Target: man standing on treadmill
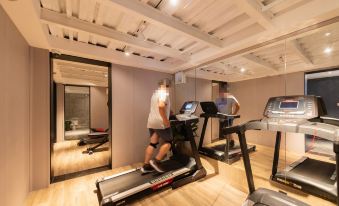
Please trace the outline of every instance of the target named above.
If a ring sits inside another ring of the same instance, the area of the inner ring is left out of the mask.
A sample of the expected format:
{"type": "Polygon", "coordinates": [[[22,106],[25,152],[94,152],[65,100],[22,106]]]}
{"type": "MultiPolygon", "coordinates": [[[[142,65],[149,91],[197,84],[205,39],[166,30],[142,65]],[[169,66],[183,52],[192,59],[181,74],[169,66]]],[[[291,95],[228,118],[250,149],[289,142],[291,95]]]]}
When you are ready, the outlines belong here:
{"type": "MultiPolygon", "coordinates": [[[[227,83],[220,83],[219,90],[219,96],[216,100],[216,104],[219,112],[225,114],[232,115],[236,115],[240,109],[240,105],[237,99],[230,93],[229,94],[229,89],[227,85],[227,83]]],[[[219,136],[223,138],[222,133],[222,129],[223,127],[232,126],[233,122],[233,118],[225,120],[221,119],[220,118],[219,127],[219,136]]],[[[233,148],[235,144],[233,139],[232,136],[229,139],[229,148],[233,148]]]]}
{"type": "Polygon", "coordinates": [[[173,139],[172,131],[171,131],[169,118],[170,112],[170,107],[169,88],[170,84],[169,79],[165,79],[159,82],[159,87],[153,94],[151,100],[150,112],[148,118],[147,128],[149,129],[150,135],[150,143],[147,147],[145,151],[145,159],[143,167],[141,169],[142,173],[146,173],[151,172],[155,170],[160,173],[165,172],[161,165],[161,161],[165,156],[171,147],[171,143],[173,139]],[[164,142],[160,148],[158,153],[154,159],[152,159],[153,153],[159,143],[160,137],[164,142]]]}

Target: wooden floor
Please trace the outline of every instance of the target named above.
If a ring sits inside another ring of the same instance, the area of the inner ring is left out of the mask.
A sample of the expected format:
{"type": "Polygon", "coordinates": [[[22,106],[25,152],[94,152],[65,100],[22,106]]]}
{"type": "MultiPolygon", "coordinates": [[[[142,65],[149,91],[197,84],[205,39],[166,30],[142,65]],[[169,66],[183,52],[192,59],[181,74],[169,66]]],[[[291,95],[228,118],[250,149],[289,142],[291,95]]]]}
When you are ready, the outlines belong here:
{"type": "Polygon", "coordinates": [[[54,176],[58,176],[86,170],[107,165],[109,164],[109,158],[110,152],[108,149],[108,142],[97,149],[100,151],[94,153],[91,155],[84,153],[89,145],[79,146],[77,144],[80,140],[72,140],[70,141],[66,141],[55,143],[53,146],[53,150],[54,152],[52,158],[52,169],[54,173],[54,176]]]}
{"type": "MultiPolygon", "coordinates": [[[[157,205],[161,206],[182,205],[207,205],[212,206],[223,205],[231,206],[235,205],[239,206],[246,199],[247,193],[247,183],[242,161],[238,161],[232,165],[228,165],[209,158],[203,157],[202,162],[208,173],[207,177],[200,181],[195,182],[174,190],[168,189],[137,201],[132,205],[157,205]]],[[[94,192],[96,179],[105,176],[113,174],[133,168],[139,165],[134,165],[125,167],[73,179],[53,184],[48,188],[30,193],[26,201],[26,206],[64,205],[71,206],[75,205],[88,206],[98,205],[98,200],[94,192]]],[[[251,160],[256,188],[261,187],[269,188],[277,191],[279,190],[287,192],[289,196],[295,197],[311,205],[324,206],[334,206],[335,204],[310,195],[305,194],[269,181],[271,170],[273,154],[273,149],[257,145],[257,152],[251,153],[251,160]]],[[[287,152],[286,161],[291,162],[301,157],[287,152]]],[[[280,169],[285,166],[284,159],[284,151],[281,151],[280,169]]]]}

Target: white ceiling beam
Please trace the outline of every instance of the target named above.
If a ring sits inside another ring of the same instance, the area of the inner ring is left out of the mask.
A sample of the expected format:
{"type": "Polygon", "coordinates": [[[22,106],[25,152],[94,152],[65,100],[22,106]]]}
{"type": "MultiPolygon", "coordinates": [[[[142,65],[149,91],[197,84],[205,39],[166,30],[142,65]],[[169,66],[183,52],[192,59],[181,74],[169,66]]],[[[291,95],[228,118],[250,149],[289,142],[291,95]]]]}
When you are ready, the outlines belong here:
{"type": "Polygon", "coordinates": [[[159,71],[167,73],[172,73],[172,68],[179,65],[174,65],[164,62],[162,62],[146,58],[133,55],[127,56],[122,52],[120,52],[92,45],[85,43],[74,41],[70,41],[66,39],[53,36],[49,35],[48,38],[51,50],[55,50],[61,53],[88,58],[104,61],[110,62],[116,64],[124,65],[133,67],[159,71]]]}
{"type": "MultiPolygon", "coordinates": [[[[73,11],[72,6],[72,1],[70,0],[66,0],[66,13],[67,17],[72,17],[72,9],[73,11]]],[[[69,38],[72,42],[74,39],[73,30],[69,30],[69,38]]]]}
{"type": "Polygon", "coordinates": [[[302,60],[303,61],[308,64],[313,64],[313,63],[312,59],[308,56],[305,50],[301,47],[300,43],[296,40],[293,40],[289,42],[291,46],[291,47],[293,50],[302,60]]]}
{"type": "Polygon", "coordinates": [[[110,39],[110,40],[125,44],[135,48],[154,53],[156,53],[185,61],[189,61],[189,56],[186,55],[177,50],[138,38],[130,35],[119,32],[115,30],[88,22],[72,17],[67,17],[66,15],[56,12],[45,9],[41,9],[41,17],[42,22],[49,24],[58,25],[58,26],[67,28],[71,30],[75,30],[110,39]]]}
{"type": "Polygon", "coordinates": [[[271,3],[267,5],[263,6],[262,6],[261,10],[264,12],[269,10],[275,6],[285,1],[286,0],[276,0],[271,3]]]}
{"type": "Polygon", "coordinates": [[[145,4],[137,0],[108,0],[113,4],[128,13],[134,14],[153,24],[158,25],[167,29],[178,32],[182,34],[190,37],[200,42],[202,42],[211,46],[221,48],[223,43],[218,39],[212,36],[205,33],[200,30],[189,25],[169,15],[163,13],[159,10],[145,4]]]}
{"type": "Polygon", "coordinates": [[[68,17],[71,17],[72,15],[72,0],[66,0],[66,13],[68,17]]]}
{"type": "Polygon", "coordinates": [[[274,70],[278,71],[279,68],[276,66],[256,56],[252,54],[248,54],[241,56],[247,60],[251,61],[251,62],[263,67],[268,68],[266,69],[274,70]]]}
{"type": "Polygon", "coordinates": [[[240,9],[246,13],[251,17],[257,20],[258,23],[263,27],[268,30],[274,28],[270,18],[266,14],[261,11],[261,7],[258,3],[253,0],[237,0],[233,2],[240,8],[238,9],[240,9]]]}

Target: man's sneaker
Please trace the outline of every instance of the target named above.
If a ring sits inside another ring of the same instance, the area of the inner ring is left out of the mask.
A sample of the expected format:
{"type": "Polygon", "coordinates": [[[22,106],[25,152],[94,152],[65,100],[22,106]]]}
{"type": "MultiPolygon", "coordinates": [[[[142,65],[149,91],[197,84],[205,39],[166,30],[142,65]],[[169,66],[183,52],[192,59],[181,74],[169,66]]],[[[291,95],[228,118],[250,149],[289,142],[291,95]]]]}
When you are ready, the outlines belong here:
{"type": "Polygon", "coordinates": [[[153,160],[150,160],[150,165],[159,173],[163,173],[166,171],[162,168],[161,163],[161,162],[155,159],[151,159],[153,160]]]}
{"type": "Polygon", "coordinates": [[[141,166],[141,169],[140,169],[143,174],[149,173],[154,171],[154,168],[149,164],[144,164],[142,168],[141,166]]]}

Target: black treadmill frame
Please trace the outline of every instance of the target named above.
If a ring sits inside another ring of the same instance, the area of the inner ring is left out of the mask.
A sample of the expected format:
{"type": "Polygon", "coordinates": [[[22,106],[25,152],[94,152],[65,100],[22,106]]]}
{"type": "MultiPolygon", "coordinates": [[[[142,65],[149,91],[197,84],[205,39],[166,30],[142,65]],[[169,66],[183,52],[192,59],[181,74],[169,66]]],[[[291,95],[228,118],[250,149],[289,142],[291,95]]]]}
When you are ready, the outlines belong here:
{"type": "MultiPolygon", "coordinates": [[[[249,153],[247,149],[247,145],[245,133],[246,131],[246,123],[244,124],[225,128],[222,130],[226,133],[224,134],[229,134],[236,133],[238,136],[242,153],[244,167],[245,169],[246,176],[249,192],[248,198],[246,199],[250,199],[252,194],[255,194],[256,191],[262,190],[266,190],[266,192],[264,193],[270,192],[273,194],[280,195],[278,196],[283,196],[284,194],[270,190],[260,188],[260,189],[256,190],[255,188],[253,175],[251,166],[250,162],[249,153]]],[[[286,200],[291,203],[295,203],[292,205],[309,205],[286,195],[287,196],[283,197],[285,201],[286,200]]],[[[258,203],[258,202],[254,205],[265,205],[267,204],[258,203]]],[[[339,152],[339,147],[338,150],[339,152]]]]}
{"type": "MultiPolygon", "coordinates": [[[[199,116],[205,119],[204,120],[204,121],[200,139],[198,149],[199,153],[217,160],[222,161],[228,164],[232,164],[237,161],[239,160],[243,153],[239,152],[232,154],[230,154],[230,148],[226,145],[228,145],[229,139],[227,136],[225,139],[225,148],[224,155],[218,155],[215,153],[215,149],[211,148],[203,147],[203,144],[205,136],[207,126],[209,118],[216,118],[220,119],[222,118],[228,121],[228,118],[240,118],[240,115],[236,115],[216,114],[211,114],[203,113],[199,116]]],[[[248,149],[246,149],[250,152],[254,152],[256,149],[256,145],[248,145],[248,149]]],[[[223,127],[219,130],[222,131],[223,127]]]]}
{"type": "MultiPolygon", "coordinates": [[[[339,190],[339,180],[338,176],[336,177],[337,189],[337,196],[333,198],[333,195],[329,194],[322,190],[316,188],[310,185],[305,185],[291,181],[287,180],[287,179],[283,181],[279,181],[279,179],[276,175],[278,171],[278,166],[280,153],[281,137],[281,131],[277,131],[276,135],[276,139],[274,152],[274,156],[272,168],[272,173],[270,178],[271,180],[280,184],[286,185],[296,189],[307,193],[321,198],[326,199],[335,203],[339,206],[339,196],[338,198],[339,190]],[[300,185],[301,187],[298,186],[300,185]]],[[[339,171],[339,142],[333,142],[333,150],[335,154],[336,166],[336,171],[339,171]]]]}
{"type": "MultiPolygon", "coordinates": [[[[150,187],[146,189],[130,195],[118,200],[119,201],[113,202],[112,200],[102,199],[104,198],[101,193],[99,185],[101,181],[105,181],[105,179],[101,179],[97,180],[96,184],[97,190],[97,196],[101,206],[126,205],[124,204],[130,203],[139,198],[152,193],[160,190],[168,186],[170,186],[174,189],[195,181],[200,179],[206,176],[206,171],[201,162],[199,154],[194,137],[194,133],[192,128],[192,124],[199,121],[198,119],[193,119],[191,120],[180,121],[178,120],[171,120],[171,126],[180,124],[184,124],[183,125],[185,132],[185,141],[189,141],[192,151],[192,156],[195,160],[195,164],[194,169],[172,178],[171,177],[165,178],[160,178],[160,181],[155,183],[157,187],[155,190],[150,187]]],[[[117,177],[123,175],[129,172],[137,171],[139,169],[135,169],[119,174],[113,176],[117,177]]],[[[167,174],[165,172],[164,176],[167,174]]],[[[162,177],[161,175],[158,177],[162,177]]]]}
{"type": "MultiPolygon", "coordinates": [[[[224,132],[228,134],[235,133],[238,135],[239,140],[241,148],[246,175],[249,190],[249,194],[251,194],[255,191],[255,187],[253,179],[253,175],[250,163],[249,153],[247,149],[246,137],[245,136],[246,128],[245,124],[241,125],[235,126],[224,128],[224,132]]],[[[282,182],[273,180],[274,175],[272,174],[276,174],[278,170],[279,157],[281,140],[281,132],[277,130],[276,137],[276,138],[274,154],[271,179],[276,182],[283,184],[282,182]]],[[[335,154],[336,164],[336,170],[339,171],[339,142],[333,142],[333,150],[335,154]]],[[[313,195],[316,196],[320,197],[336,202],[336,205],[339,206],[339,196],[337,195],[336,199],[329,199],[322,195],[316,194],[315,192],[311,191],[306,191],[296,187],[292,187],[303,191],[308,192],[313,195]]],[[[337,176],[336,180],[337,184],[337,194],[339,194],[339,179],[337,176]]],[[[292,186],[289,184],[284,184],[290,186],[292,186]]]]}

